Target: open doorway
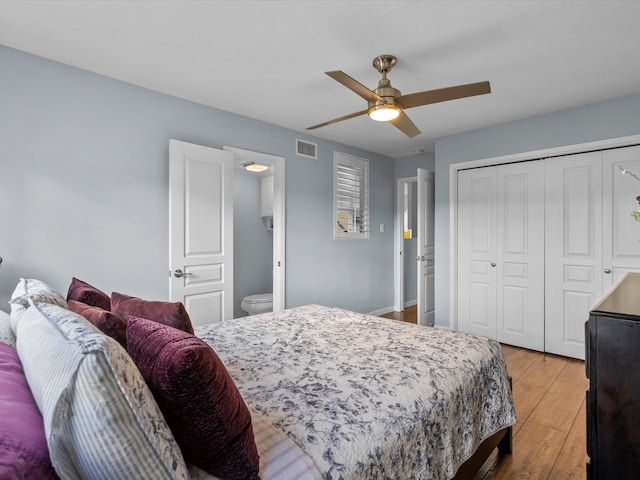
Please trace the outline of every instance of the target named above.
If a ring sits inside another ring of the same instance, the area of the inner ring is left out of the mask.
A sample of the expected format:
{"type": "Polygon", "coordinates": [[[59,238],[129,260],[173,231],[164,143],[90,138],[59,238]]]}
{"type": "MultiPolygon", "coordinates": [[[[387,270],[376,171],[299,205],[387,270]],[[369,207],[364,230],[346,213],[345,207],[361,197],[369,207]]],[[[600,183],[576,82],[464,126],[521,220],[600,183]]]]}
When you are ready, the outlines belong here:
{"type": "Polygon", "coordinates": [[[234,237],[234,317],[247,315],[240,308],[241,300],[250,295],[259,295],[273,292],[273,311],[279,311],[285,308],[285,180],[285,158],[262,153],[226,146],[222,149],[233,153],[236,167],[234,190],[234,217],[238,227],[243,226],[242,233],[234,237]],[[248,222],[244,210],[242,216],[237,216],[237,205],[242,199],[244,209],[248,206],[243,203],[248,199],[252,199],[250,207],[255,213],[250,214],[256,218],[248,222]],[[269,168],[263,172],[246,172],[245,167],[249,164],[263,165],[269,168]],[[264,276],[259,271],[266,268],[271,271],[269,281],[259,281],[260,275],[264,276]],[[251,221],[255,222],[256,235],[250,234],[246,226],[251,221]],[[256,191],[242,191],[243,185],[255,184],[256,191]],[[270,251],[261,251],[265,245],[269,245],[270,251]]]}
{"type": "Polygon", "coordinates": [[[407,306],[417,305],[417,320],[419,324],[434,325],[434,219],[435,215],[434,176],[432,172],[419,168],[416,177],[397,178],[396,189],[396,219],[394,233],[394,246],[395,250],[394,261],[394,310],[403,311],[407,306]]]}
{"type": "Polygon", "coordinates": [[[407,306],[417,305],[417,236],[418,232],[417,223],[417,177],[398,178],[396,184],[396,224],[394,233],[396,249],[396,265],[394,310],[403,311],[407,306]]]}

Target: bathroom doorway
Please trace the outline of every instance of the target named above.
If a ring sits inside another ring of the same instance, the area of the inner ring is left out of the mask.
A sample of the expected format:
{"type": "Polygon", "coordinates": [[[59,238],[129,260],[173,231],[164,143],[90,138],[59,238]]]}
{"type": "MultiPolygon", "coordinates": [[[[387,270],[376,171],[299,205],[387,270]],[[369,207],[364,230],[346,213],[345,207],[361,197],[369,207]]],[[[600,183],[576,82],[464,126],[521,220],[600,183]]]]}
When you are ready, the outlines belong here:
{"type": "Polygon", "coordinates": [[[226,146],[222,149],[233,153],[236,167],[234,173],[234,317],[248,315],[240,307],[243,298],[252,295],[273,292],[273,311],[279,311],[285,308],[285,158],[262,153],[226,146]],[[262,172],[248,171],[257,165],[269,168],[262,172]]]}

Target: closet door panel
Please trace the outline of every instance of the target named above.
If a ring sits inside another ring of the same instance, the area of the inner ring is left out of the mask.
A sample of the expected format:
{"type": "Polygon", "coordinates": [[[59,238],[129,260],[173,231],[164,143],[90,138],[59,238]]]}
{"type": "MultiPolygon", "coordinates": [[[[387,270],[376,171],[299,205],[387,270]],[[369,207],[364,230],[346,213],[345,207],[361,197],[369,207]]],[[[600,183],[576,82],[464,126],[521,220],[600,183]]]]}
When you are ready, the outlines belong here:
{"type": "Polygon", "coordinates": [[[484,335],[495,338],[496,326],[496,286],[495,282],[496,272],[495,264],[496,260],[495,240],[496,218],[495,208],[496,202],[496,169],[486,168],[458,172],[458,294],[457,308],[458,316],[458,327],[460,331],[484,335]]]}
{"type": "MultiPolygon", "coordinates": [[[[564,305],[563,317],[565,320],[562,324],[562,338],[564,342],[570,346],[579,345],[582,347],[582,357],[584,357],[584,324],[585,320],[582,316],[582,312],[591,310],[601,299],[589,293],[570,291],[564,291],[563,307],[564,305]]],[[[548,345],[546,351],[552,353],[559,353],[548,349],[548,345]]],[[[576,355],[570,355],[566,353],[567,356],[575,356],[579,358],[576,351],[576,355]]]]}
{"type": "Polygon", "coordinates": [[[634,219],[632,212],[640,210],[640,205],[636,198],[640,195],[640,180],[636,179],[633,175],[640,177],[640,147],[636,146],[605,151],[603,155],[603,266],[604,270],[603,287],[605,292],[614,286],[627,272],[640,271],[640,222],[634,219]],[[623,174],[623,170],[628,173],[623,174]]]}
{"type": "Polygon", "coordinates": [[[546,175],[545,220],[546,239],[545,244],[545,351],[576,358],[584,359],[584,323],[588,318],[590,310],[602,296],[602,157],[601,153],[595,152],[545,160],[546,175]]]}
{"type": "Polygon", "coordinates": [[[502,315],[503,320],[501,326],[500,337],[512,335],[522,335],[526,334],[527,328],[526,322],[527,318],[526,312],[527,300],[527,293],[526,288],[518,287],[508,286],[503,288],[502,315]]]}
{"type": "Polygon", "coordinates": [[[497,172],[497,213],[498,219],[497,248],[498,252],[497,299],[497,339],[504,343],[542,351],[544,347],[544,164],[541,160],[500,166],[497,172]]]}

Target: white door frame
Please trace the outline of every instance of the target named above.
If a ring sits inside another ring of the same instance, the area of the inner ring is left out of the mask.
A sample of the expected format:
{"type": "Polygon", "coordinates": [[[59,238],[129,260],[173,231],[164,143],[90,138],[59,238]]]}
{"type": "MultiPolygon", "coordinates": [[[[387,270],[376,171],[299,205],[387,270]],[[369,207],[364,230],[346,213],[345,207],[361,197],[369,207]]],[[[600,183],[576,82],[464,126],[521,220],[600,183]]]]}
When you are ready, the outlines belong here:
{"type": "Polygon", "coordinates": [[[285,158],[267,154],[224,145],[223,150],[233,153],[235,162],[241,164],[251,161],[262,164],[267,164],[273,166],[274,176],[273,215],[273,311],[277,312],[286,308],[285,297],[285,227],[285,158]]]}
{"type": "Polygon", "coordinates": [[[458,262],[457,245],[457,181],[458,171],[464,169],[545,158],[588,151],[633,145],[640,143],[640,135],[629,136],[571,145],[502,156],[457,163],[449,165],[449,230],[450,274],[449,297],[449,309],[450,327],[454,330],[458,330],[457,305],[457,266],[458,262]]]}

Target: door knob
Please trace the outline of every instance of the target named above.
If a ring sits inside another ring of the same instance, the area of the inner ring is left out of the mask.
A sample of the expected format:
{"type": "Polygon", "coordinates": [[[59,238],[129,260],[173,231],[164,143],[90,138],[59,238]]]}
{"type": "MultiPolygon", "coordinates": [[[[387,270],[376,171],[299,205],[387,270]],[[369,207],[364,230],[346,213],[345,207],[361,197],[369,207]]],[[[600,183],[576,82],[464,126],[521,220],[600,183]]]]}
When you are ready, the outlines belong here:
{"type": "Polygon", "coordinates": [[[496,267],[496,263],[493,263],[492,261],[491,266],[492,267],[496,267]]]}
{"type": "Polygon", "coordinates": [[[174,272],[174,276],[177,278],[185,277],[195,275],[192,273],[188,273],[184,272],[180,269],[176,269],[174,272]]]}
{"type": "Polygon", "coordinates": [[[604,272],[605,274],[609,274],[611,273],[611,269],[607,268],[605,270],[604,268],[604,272]]]}

